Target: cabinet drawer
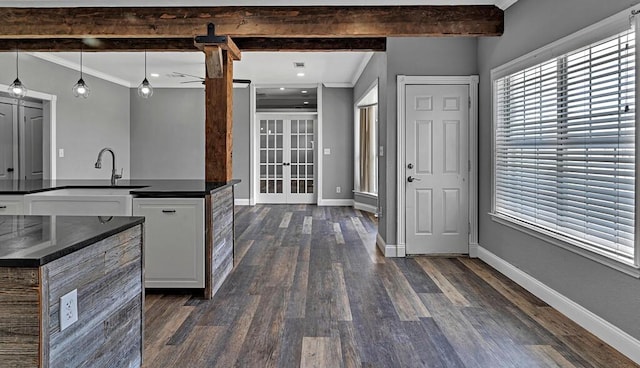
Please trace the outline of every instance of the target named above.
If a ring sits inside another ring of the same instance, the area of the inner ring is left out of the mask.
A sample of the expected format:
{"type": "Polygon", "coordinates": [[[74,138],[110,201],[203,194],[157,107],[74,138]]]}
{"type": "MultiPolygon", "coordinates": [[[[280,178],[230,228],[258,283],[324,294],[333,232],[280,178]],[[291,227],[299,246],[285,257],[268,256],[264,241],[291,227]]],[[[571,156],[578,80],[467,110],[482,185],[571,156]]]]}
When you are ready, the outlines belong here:
{"type": "Polygon", "coordinates": [[[144,254],[145,262],[145,288],[204,288],[204,270],[205,260],[204,237],[204,199],[161,198],[163,199],[136,198],[133,202],[134,206],[133,212],[135,216],[145,216],[144,254]]]}
{"type": "Polygon", "coordinates": [[[0,196],[0,215],[24,215],[24,205],[23,196],[22,195],[18,196],[0,196]]]}

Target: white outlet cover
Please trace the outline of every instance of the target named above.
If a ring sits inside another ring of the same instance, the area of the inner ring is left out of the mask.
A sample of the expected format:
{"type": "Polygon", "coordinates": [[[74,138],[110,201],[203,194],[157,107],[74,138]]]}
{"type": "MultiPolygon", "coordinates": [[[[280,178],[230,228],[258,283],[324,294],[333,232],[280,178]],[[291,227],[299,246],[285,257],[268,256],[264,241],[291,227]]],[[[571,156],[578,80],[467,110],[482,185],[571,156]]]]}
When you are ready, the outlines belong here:
{"type": "Polygon", "coordinates": [[[71,325],[78,321],[77,294],[77,289],[75,289],[60,298],[60,331],[62,331],[71,325]]]}
{"type": "Polygon", "coordinates": [[[331,149],[329,148],[324,148],[324,155],[330,155],[331,153],[331,149]]]}
{"type": "Polygon", "coordinates": [[[64,150],[65,149],[61,148],[57,151],[59,151],[59,156],[60,158],[64,158],[64,150]]]}

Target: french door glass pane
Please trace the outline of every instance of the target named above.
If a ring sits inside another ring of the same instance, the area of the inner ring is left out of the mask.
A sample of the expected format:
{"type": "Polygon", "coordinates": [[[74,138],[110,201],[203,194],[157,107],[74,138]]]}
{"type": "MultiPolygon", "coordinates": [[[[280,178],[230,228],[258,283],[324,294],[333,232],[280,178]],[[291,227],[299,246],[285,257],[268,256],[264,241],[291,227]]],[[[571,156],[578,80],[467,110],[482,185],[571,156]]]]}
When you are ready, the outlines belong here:
{"type": "Polygon", "coordinates": [[[284,141],[284,120],[266,120],[260,120],[260,190],[261,193],[284,193],[282,180],[272,180],[277,178],[280,179],[283,177],[284,141]]]}

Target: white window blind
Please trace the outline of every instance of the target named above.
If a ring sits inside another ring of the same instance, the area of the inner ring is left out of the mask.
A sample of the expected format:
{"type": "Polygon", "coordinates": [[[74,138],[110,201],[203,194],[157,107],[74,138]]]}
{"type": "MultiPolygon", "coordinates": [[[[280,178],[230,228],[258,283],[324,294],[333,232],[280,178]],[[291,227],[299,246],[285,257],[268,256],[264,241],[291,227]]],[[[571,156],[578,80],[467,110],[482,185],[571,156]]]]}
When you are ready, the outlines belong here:
{"type": "Polygon", "coordinates": [[[494,212],[526,223],[557,235],[573,244],[629,264],[635,263],[635,113],[635,30],[628,30],[607,39],[495,80],[495,146],[494,212]]]}

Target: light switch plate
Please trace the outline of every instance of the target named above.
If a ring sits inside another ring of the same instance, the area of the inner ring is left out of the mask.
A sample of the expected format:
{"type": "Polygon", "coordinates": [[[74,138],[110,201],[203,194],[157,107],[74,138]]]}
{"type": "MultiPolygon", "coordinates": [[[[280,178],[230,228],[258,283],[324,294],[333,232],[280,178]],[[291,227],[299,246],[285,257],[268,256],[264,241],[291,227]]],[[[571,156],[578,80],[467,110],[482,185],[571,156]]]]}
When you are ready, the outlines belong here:
{"type": "Polygon", "coordinates": [[[77,289],[75,289],[60,298],[60,331],[62,331],[73,324],[78,321],[77,294],[77,289]]]}
{"type": "Polygon", "coordinates": [[[379,146],[379,156],[382,157],[384,156],[384,146],[379,146]]]}
{"type": "Polygon", "coordinates": [[[330,155],[331,153],[331,152],[330,148],[324,148],[324,155],[330,155]]]}
{"type": "Polygon", "coordinates": [[[57,151],[59,151],[59,157],[62,158],[64,157],[64,150],[65,149],[61,148],[57,151]]]}

